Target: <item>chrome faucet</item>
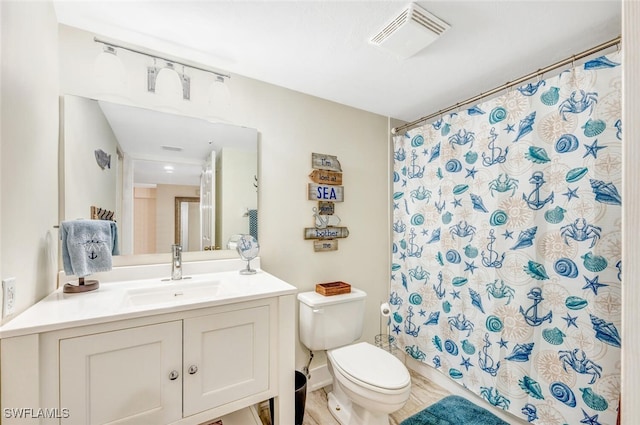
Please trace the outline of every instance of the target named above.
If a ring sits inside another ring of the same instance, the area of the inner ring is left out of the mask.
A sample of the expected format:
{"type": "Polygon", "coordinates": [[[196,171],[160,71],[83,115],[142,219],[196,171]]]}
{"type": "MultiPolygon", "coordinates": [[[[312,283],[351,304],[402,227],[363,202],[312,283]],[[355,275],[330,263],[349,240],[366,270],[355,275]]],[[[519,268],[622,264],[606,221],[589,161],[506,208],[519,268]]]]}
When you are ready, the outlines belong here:
{"type": "Polygon", "coordinates": [[[172,247],[172,263],[171,280],[178,280],[182,279],[182,249],[181,245],[173,244],[172,247]]]}

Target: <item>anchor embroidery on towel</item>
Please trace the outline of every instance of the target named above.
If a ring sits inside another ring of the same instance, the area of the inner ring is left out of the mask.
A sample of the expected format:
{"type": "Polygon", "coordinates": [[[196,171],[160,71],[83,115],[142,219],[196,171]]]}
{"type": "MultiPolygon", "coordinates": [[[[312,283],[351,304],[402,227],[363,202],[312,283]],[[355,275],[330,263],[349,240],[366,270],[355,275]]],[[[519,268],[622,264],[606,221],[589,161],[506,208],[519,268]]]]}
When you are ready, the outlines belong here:
{"type": "Polygon", "coordinates": [[[90,238],[83,242],[78,242],[78,245],[82,245],[87,253],[87,258],[91,260],[96,260],[99,256],[97,252],[100,250],[102,245],[105,244],[105,241],[100,239],[97,235],[92,235],[90,238]]]}

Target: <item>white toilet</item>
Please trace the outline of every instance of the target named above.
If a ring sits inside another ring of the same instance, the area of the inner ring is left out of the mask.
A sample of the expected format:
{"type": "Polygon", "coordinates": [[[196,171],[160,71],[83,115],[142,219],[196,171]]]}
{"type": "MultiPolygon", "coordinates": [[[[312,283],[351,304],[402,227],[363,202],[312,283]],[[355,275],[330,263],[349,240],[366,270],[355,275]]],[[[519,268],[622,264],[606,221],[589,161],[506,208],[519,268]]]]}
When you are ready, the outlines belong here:
{"type": "Polygon", "coordinates": [[[365,342],[352,344],[360,338],[363,329],[366,293],[352,287],[351,293],[331,296],[324,296],[315,292],[298,293],[300,303],[299,318],[300,340],[310,351],[327,350],[328,365],[333,378],[333,390],[328,395],[328,404],[330,412],[341,425],[389,425],[389,414],[403,407],[410,395],[411,383],[409,372],[401,361],[387,351],[365,342]]]}

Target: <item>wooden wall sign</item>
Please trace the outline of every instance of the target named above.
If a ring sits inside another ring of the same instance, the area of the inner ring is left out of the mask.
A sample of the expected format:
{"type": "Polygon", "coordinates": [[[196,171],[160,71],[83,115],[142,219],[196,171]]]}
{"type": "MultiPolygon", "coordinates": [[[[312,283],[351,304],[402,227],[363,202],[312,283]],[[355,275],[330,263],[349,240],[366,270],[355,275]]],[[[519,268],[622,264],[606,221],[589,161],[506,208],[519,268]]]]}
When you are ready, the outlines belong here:
{"type": "Polygon", "coordinates": [[[309,176],[315,183],[333,185],[342,185],[342,173],[333,171],[315,169],[309,176]]]}
{"type": "Polygon", "coordinates": [[[344,191],[343,186],[321,185],[312,183],[308,183],[308,200],[328,201],[335,202],[343,202],[344,198],[344,191]]]}
{"type": "Polygon", "coordinates": [[[323,215],[333,215],[335,211],[335,204],[332,202],[319,201],[318,204],[318,214],[323,215]]]}
{"type": "Polygon", "coordinates": [[[326,240],[314,240],[314,251],[316,252],[337,251],[338,249],[338,240],[336,239],[330,239],[326,240]]]}
{"type": "Polygon", "coordinates": [[[349,235],[349,231],[347,227],[331,227],[321,228],[304,228],[304,239],[324,239],[345,238],[349,235]]]}
{"type": "Polygon", "coordinates": [[[317,169],[327,170],[340,172],[342,171],[340,163],[336,156],[322,154],[316,153],[312,153],[312,168],[317,169]]]}
{"type": "Polygon", "coordinates": [[[349,234],[348,227],[338,227],[340,219],[335,213],[335,202],[344,202],[344,189],[342,185],[342,171],[340,163],[336,156],[316,153],[312,153],[312,171],[309,177],[313,183],[308,183],[308,200],[318,201],[318,208],[313,208],[315,223],[315,228],[304,228],[304,238],[314,240],[314,252],[338,251],[338,238],[346,238],[349,234]]]}

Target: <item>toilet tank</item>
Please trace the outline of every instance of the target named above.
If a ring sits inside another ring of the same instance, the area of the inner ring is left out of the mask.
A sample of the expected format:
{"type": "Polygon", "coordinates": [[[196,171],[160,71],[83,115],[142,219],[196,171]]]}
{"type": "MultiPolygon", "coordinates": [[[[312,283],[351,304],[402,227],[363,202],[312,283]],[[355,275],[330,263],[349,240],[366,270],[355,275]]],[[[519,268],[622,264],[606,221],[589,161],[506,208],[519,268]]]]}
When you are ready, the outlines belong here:
{"type": "Polygon", "coordinates": [[[315,292],[307,292],[299,293],[297,297],[299,301],[299,334],[301,342],[310,350],[325,350],[347,345],[359,339],[363,331],[366,292],[352,287],[350,293],[330,296],[325,296],[315,292]]]}

